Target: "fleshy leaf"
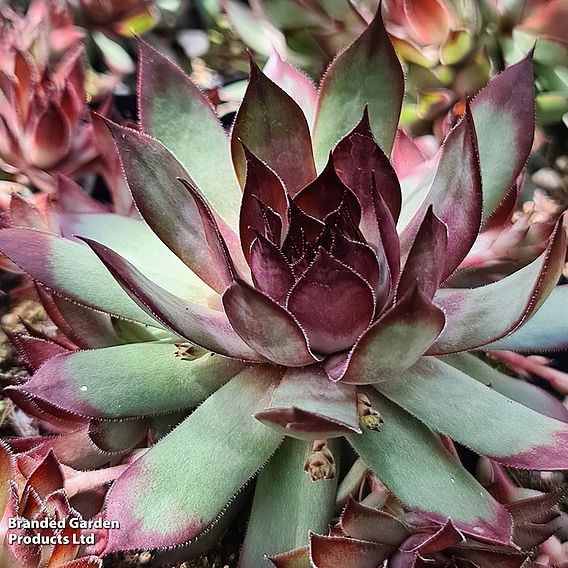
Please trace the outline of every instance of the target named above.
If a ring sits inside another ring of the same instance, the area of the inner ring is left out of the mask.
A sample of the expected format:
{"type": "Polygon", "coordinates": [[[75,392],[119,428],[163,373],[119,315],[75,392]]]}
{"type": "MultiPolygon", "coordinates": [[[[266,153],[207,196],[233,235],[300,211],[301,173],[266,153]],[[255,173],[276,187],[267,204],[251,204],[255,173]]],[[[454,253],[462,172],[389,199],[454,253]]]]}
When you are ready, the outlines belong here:
{"type": "Polygon", "coordinates": [[[158,325],[155,319],[137,306],[124,292],[92,252],[85,246],[51,234],[27,229],[5,229],[0,232],[0,250],[32,278],[54,291],[73,301],[113,315],[153,326],[158,325]]]}
{"type": "Polygon", "coordinates": [[[479,155],[483,185],[483,218],[488,218],[512,189],[517,178],[525,164],[531,149],[534,134],[535,116],[532,51],[520,62],[506,69],[486,86],[472,101],[471,108],[478,138],[479,155]]]}
{"type": "Polygon", "coordinates": [[[535,314],[519,328],[511,334],[490,345],[490,349],[499,350],[532,351],[550,351],[563,350],[568,347],[568,315],[565,310],[568,305],[568,285],[556,287],[535,314]]]}
{"type": "Polygon", "coordinates": [[[294,317],[282,307],[265,295],[242,282],[236,282],[223,294],[223,304],[229,321],[234,329],[246,344],[266,358],[278,364],[294,367],[299,367],[311,364],[318,360],[309,348],[306,335],[294,317]]]}
{"type": "MultiPolygon", "coordinates": [[[[309,541],[309,531],[325,532],[334,509],[337,478],[320,480],[314,483],[304,469],[304,464],[311,451],[311,444],[301,441],[287,438],[259,475],[255,491],[255,497],[244,543],[241,551],[240,566],[271,566],[270,560],[266,559],[264,555],[276,555],[307,545],[309,541]],[[295,518],[293,526],[289,526],[291,517],[295,518]]],[[[339,444],[332,444],[331,451],[338,455],[339,444]]]]}
{"type": "MultiPolygon", "coordinates": [[[[458,529],[477,538],[487,541],[508,544],[511,534],[511,518],[505,509],[492,498],[446,449],[435,434],[422,423],[372,389],[367,389],[366,393],[375,409],[379,411],[384,421],[379,432],[365,430],[362,435],[349,437],[349,441],[367,465],[405,506],[436,522],[445,522],[449,517],[458,529]]],[[[421,384],[417,377],[417,386],[421,384]]]]}
{"type": "Polygon", "coordinates": [[[434,298],[434,303],[446,313],[446,327],[431,351],[434,355],[469,350],[497,340],[518,328],[536,312],[555,287],[561,274],[566,253],[566,233],[560,221],[551,237],[546,251],[530,264],[507,277],[485,286],[471,289],[458,289],[446,288],[440,289],[434,298]],[[467,320],[467,325],[462,324],[467,320]]]}
{"type": "Polygon", "coordinates": [[[306,333],[311,347],[315,352],[327,354],[349,349],[367,328],[373,318],[375,298],[370,285],[351,269],[337,261],[322,248],[318,252],[314,261],[292,288],[287,299],[287,308],[295,317],[306,333]]]}
{"type": "Polygon", "coordinates": [[[271,168],[283,181],[288,192],[293,195],[316,177],[315,167],[312,155],[311,139],[307,122],[302,111],[293,99],[267,77],[262,72],[251,59],[251,69],[249,85],[236,117],[231,136],[231,149],[237,177],[244,186],[246,163],[243,144],[271,168]]]}
{"type": "Polygon", "coordinates": [[[294,99],[305,115],[308,125],[311,126],[313,122],[317,100],[317,90],[309,77],[281,58],[279,54],[274,50],[268,60],[263,70],[264,74],[294,99]]]}
{"type": "Polygon", "coordinates": [[[448,242],[441,279],[447,278],[459,265],[470,250],[478,235],[481,221],[482,199],[482,186],[475,137],[475,130],[470,112],[467,108],[464,118],[448,135],[442,148],[438,165],[432,184],[424,201],[410,222],[401,232],[401,249],[404,255],[408,254],[412,242],[429,207],[432,206],[434,214],[448,227],[448,242]]]}
{"type": "Polygon", "coordinates": [[[274,393],[270,406],[254,415],[258,420],[290,436],[306,440],[312,440],[332,438],[360,431],[355,388],[332,382],[320,366],[314,366],[297,369],[288,369],[274,393]]]}
{"type": "Polygon", "coordinates": [[[321,536],[313,533],[310,537],[310,565],[316,568],[335,568],[339,566],[343,568],[377,568],[390,556],[393,551],[392,547],[377,543],[339,536],[321,536]]]}
{"type": "Polygon", "coordinates": [[[207,98],[180,68],[143,41],[138,41],[140,59],[139,102],[140,122],[143,130],[163,143],[183,165],[192,180],[223,219],[234,228],[238,228],[238,214],[241,197],[237,181],[232,168],[228,137],[207,98]],[[209,163],[214,163],[215,167],[210,167],[209,163]]]}
{"type": "Polygon", "coordinates": [[[474,355],[467,353],[442,356],[441,360],[447,363],[492,389],[509,398],[531,409],[561,421],[568,422],[568,410],[562,403],[550,393],[527,381],[504,374],[495,369],[474,355]]]}
{"type": "Polygon", "coordinates": [[[201,405],[179,426],[128,468],[112,487],[107,499],[107,517],[121,522],[121,531],[110,531],[107,553],[123,550],[155,548],[185,543],[200,536],[223,512],[227,504],[242,487],[250,480],[276,449],[282,440],[282,436],[256,421],[251,415],[268,404],[272,390],[281,373],[277,368],[264,365],[247,368],[201,405]],[[179,491],[180,486],[186,487],[185,491],[179,491]]]}
{"type": "Polygon", "coordinates": [[[165,290],[146,277],[131,264],[113,251],[98,243],[85,239],[117,281],[131,298],[149,312],[168,329],[191,342],[213,352],[252,361],[259,361],[259,356],[242,341],[233,330],[224,314],[220,310],[191,303],[165,290]]]}
{"type": "Polygon", "coordinates": [[[429,301],[430,300],[416,287],[399,300],[396,305],[369,328],[360,338],[348,359],[346,370],[338,378],[344,382],[354,384],[369,384],[396,379],[397,373],[412,366],[437,338],[444,326],[445,320],[443,312],[429,301]]]}
{"type": "Polygon", "coordinates": [[[329,153],[343,137],[353,130],[360,120],[364,110],[367,106],[372,130],[379,145],[385,154],[390,154],[396,134],[404,90],[404,76],[398,60],[384,27],[380,9],[378,9],[373,20],[357,40],[337,57],[328,69],[321,83],[314,130],[314,150],[318,172],[325,166],[329,153]]]}
{"type": "MultiPolygon", "coordinates": [[[[159,142],[139,132],[107,122],[116,143],[134,200],[142,216],[162,241],[202,279],[216,291],[221,292],[225,289],[220,273],[225,270],[225,266],[218,266],[209,246],[198,207],[194,200],[189,198],[187,190],[177,179],[189,179],[188,174],[174,156],[159,142]]],[[[235,233],[218,218],[217,222],[236,263],[242,258],[239,241],[235,233]]],[[[246,266],[244,258],[241,263],[246,266]]]]}
{"type": "Polygon", "coordinates": [[[52,358],[25,384],[11,388],[72,412],[98,419],[115,419],[165,413],[195,406],[241,370],[243,363],[217,355],[206,355],[191,361],[176,357],[177,347],[171,344],[143,343],[76,352],[52,358]],[[117,360],[121,362],[120,378],[109,383],[109,377],[115,376],[117,360]]]}
{"type": "Polygon", "coordinates": [[[424,357],[412,368],[400,373],[396,380],[374,385],[380,392],[435,430],[476,451],[504,465],[527,469],[549,470],[564,469],[568,468],[568,425],[532,410],[504,396],[466,375],[457,369],[433,357],[424,357]],[[487,436],[486,432],[498,432],[499,436],[487,436]],[[440,405],[439,400],[444,400],[446,404],[440,405]]]}

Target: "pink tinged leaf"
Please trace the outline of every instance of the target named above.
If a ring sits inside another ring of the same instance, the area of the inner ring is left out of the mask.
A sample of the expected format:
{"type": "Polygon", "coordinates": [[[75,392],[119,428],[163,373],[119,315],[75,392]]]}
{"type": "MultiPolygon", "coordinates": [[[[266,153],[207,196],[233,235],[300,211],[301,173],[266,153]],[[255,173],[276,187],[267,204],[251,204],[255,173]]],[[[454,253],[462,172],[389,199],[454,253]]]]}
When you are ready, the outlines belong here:
{"type": "Polygon", "coordinates": [[[250,263],[253,281],[256,289],[268,296],[280,305],[284,305],[288,293],[294,284],[295,280],[294,273],[280,250],[271,242],[263,236],[259,234],[253,242],[251,246],[250,263]]]}
{"type": "Polygon", "coordinates": [[[57,175],[57,187],[56,191],[57,205],[64,213],[80,213],[84,214],[95,213],[106,213],[107,209],[101,204],[90,197],[86,193],[78,184],[66,176],[57,175]]]}
{"type": "Polygon", "coordinates": [[[120,521],[121,530],[110,531],[106,553],[126,550],[168,547],[182,544],[199,537],[217,521],[233,498],[250,480],[274,452],[282,441],[282,436],[256,421],[252,415],[268,404],[275,384],[281,376],[281,371],[273,365],[256,365],[247,368],[203,403],[181,424],[128,468],[112,487],[107,500],[107,518],[120,521]],[[187,491],[178,491],[181,482],[187,491]]]}
{"type": "Polygon", "coordinates": [[[91,307],[113,315],[156,327],[156,321],[140,308],[125,294],[117,283],[93,254],[81,244],[44,232],[26,229],[5,229],[0,232],[0,250],[33,279],[66,298],[82,305],[91,307]]]}
{"type": "Polygon", "coordinates": [[[348,536],[361,540],[377,542],[397,548],[409,535],[409,529],[397,518],[385,512],[364,505],[356,501],[350,497],[340,517],[340,523],[342,531],[348,536]]]}
{"type": "Polygon", "coordinates": [[[452,15],[443,0],[421,0],[417,1],[407,0],[403,0],[403,8],[406,22],[418,42],[425,45],[442,46],[449,34],[453,23],[452,15]]]}
{"type": "Polygon", "coordinates": [[[231,326],[247,345],[262,356],[278,364],[293,367],[299,367],[317,362],[318,358],[313,354],[309,346],[306,334],[292,314],[265,295],[243,282],[234,282],[223,295],[223,303],[226,315],[231,326]]]}
{"type": "Polygon", "coordinates": [[[138,41],[139,55],[139,107],[140,121],[143,131],[163,143],[182,164],[189,176],[218,214],[235,230],[238,226],[238,213],[241,196],[232,166],[228,138],[208,99],[180,68],[143,41],[138,41]]]}
{"type": "Polygon", "coordinates": [[[359,122],[366,106],[368,109],[371,127],[379,145],[386,154],[390,153],[396,134],[404,90],[404,80],[403,73],[382,21],[381,10],[378,9],[372,21],[359,38],[333,61],[323,78],[320,89],[314,129],[314,146],[316,161],[319,170],[323,169],[329,153],[343,137],[347,135],[359,122]],[[389,81],[383,81],[384,77],[389,77],[389,81]]]}
{"type": "Polygon", "coordinates": [[[400,373],[397,380],[374,385],[380,392],[430,427],[477,452],[507,466],[528,469],[549,470],[566,469],[568,461],[568,424],[536,412],[502,395],[434,357],[425,357],[407,371],[400,373]],[[499,436],[485,436],[486,431],[499,432],[499,436]],[[455,412],[456,408],[464,409],[464,412],[455,412]],[[438,403],[442,400],[447,401],[443,406],[438,403]]]}
{"type": "Polygon", "coordinates": [[[510,191],[524,166],[531,150],[534,135],[535,117],[534,89],[532,51],[518,63],[509,67],[489,83],[472,101],[471,108],[478,137],[479,155],[483,184],[483,217],[485,221],[495,210],[510,191]],[[499,136],[494,135],[499,131],[499,136]]]}
{"type": "Polygon", "coordinates": [[[287,300],[287,307],[306,331],[310,346],[316,353],[329,354],[350,348],[361,334],[367,329],[373,317],[375,299],[371,286],[352,270],[333,258],[325,250],[320,248],[314,261],[291,290],[287,300]]]}
{"type": "MultiPolygon", "coordinates": [[[[219,264],[219,259],[216,253],[217,246],[215,242],[210,243],[208,239],[209,232],[203,221],[200,207],[194,199],[190,199],[186,188],[177,179],[188,179],[188,174],[174,156],[159,142],[139,132],[107,122],[119,151],[130,189],[140,213],[159,238],[188,266],[205,282],[215,290],[221,293],[225,288],[226,263],[219,264]]],[[[238,237],[220,219],[216,219],[233,258],[237,264],[246,266],[238,241],[238,237]]]]}
{"type": "Polygon", "coordinates": [[[403,130],[399,129],[393,146],[392,157],[392,164],[397,176],[401,179],[410,176],[420,166],[426,161],[426,158],[415,142],[403,130]]]}
{"type": "Polygon", "coordinates": [[[402,199],[400,185],[395,172],[388,158],[377,144],[373,135],[369,121],[368,107],[365,107],[362,118],[354,130],[339,142],[333,151],[333,162],[336,170],[344,184],[355,193],[361,205],[362,212],[361,229],[368,241],[377,246],[378,242],[374,236],[377,230],[377,222],[372,189],[372,178],[374,174],[378,192],[383,198],[395,222],[397,221],[400,214],[402,199]]]}
{"type": "Polygon", "coordinates": [[[418,549],[421,554],[430,554],[442,551],[448,548],[459,545],[465,541],[464,537],[458,529],[453,524],[451,520],[447,520],[449,521],[437,532],[428,539],[421,543],[418,549]]]}
{"type": "Polygon", "coordinates": [[[109,271],[130,297],[144,309],[152,313],[154,317],[170,330],[191,342],[211,351],[229,356],[251,361],[259,361],[259,356],[245,345],[232,329],[227,319],[222,312],[186,301],[165,290],[147,278],[130,263],[110,249],[92,240],[84,239],[102,261],[109,271]]]}
{"type": "Polygon", "coordinates": [[[35,372],[41,365],[54,356],[68,352],[68,350],[55,343],[43,339],[35,338],[25,334],[17,332],[6,332],[11,343],[15,346],[27,369],[31,372],[35,372]]]}
{"type": "Polygon", "coordinates": [[[447,324],[430,353],[435,354],[452,353],[476,348],[495,341],[516,330],[536,312],[554,289],[562,272],[566,251],[566,233],[560,220],[551,237],[546,251],[533,262],[504,279],[482,287],[470,289],[440,289],[433,300],[445,313],[447,324]],[[496,313],[500,314],[499,318],[494,317],[496,313]],[[468,322],[467,326],[462,325],[464,321],[468,322]]]}
{"type": "Polygon", "coordinates": [[[432,205],[434,214],[448,227],[448,244],[441,279],[447,278],[459,265],[470,250],[478,235],[481,221],[482,201],[482,189],[474,126],[470,111],[466,110],[465,116],[461,121],[448,135],[444,143],[435,176],[429,191],[421,207],[401,234],[401,248],[403,256],[407,255],[428,208],[432,205]]]}
{"type": "Polygon", "coordinates": [[[309,77],[289,63],[282,59],[276,50],[274,50],[263,69],[264,74],[291,97],[294,99],[303,112],[309,126],[312,126],[313,122],[317,100],[317,89],[309,77]]]}
{"type": "Polygon", "coordinates": [[[276,568],[310,568],[309,552],[308,547],[303,547],[291,551],[273,556],[268,558],[276,568]]]}
{"type": "Polygon", "coordinates": [[[33,132],[25,142],[27,159],[35,166],[42,169],[47,169],[55,167],[68,151],[71,143],[71,126],[68,119],[57,104],[51,102],[39,118],[33,132]]]}
{"type": "Polygon", "coordinates": [[[6,510],[10,496],[10,492],[9,481],[14,479],[16,474],[14,457],[9,447],[4,442],[0,442],[0,509],[3,513],[6,510]]]}
{"type": "Polygon", "coordinates": [[[439,220],[434,213],[431,205],[425,215],[412,245],[401,276],[397,293],[400,297],[416,285],[427,298],[433,298],[441,281],[444,267],[444,256],[446,252],[448,237],[446,225],[439,220]]]}
{"type": "Polygon", "coordinates": [[[377,568],[395,551],[392,547],[382,544],[340,536],[322,536],[310,534],[310,565],[316,568],[336,568],[340,566],[344,568],[377,568]]]}
{"type": "Polygon", "coordinates": [[[271,238],[275,245],[280,246],[288,230],[288,197],[280,179],[271,169],[253,154],[245,150],[247,162],[246,167],[246,176],[240,213],[239,227],[242,249],[246,259],[250,261],[250,246],[258,233],[271,238]],[[264,207],[274,214],[275,220],[268,218],[264,207]]]}
{"type": "Polygon", "coordinates": [[[346,368],[335,370],[335,379],[352,384],[372,384],[396,379],[398,373],[412,366],[435,341],[444,327],[445,319],[443,311],[432,304],[416,285],[384,315],[368,329],[358,341],[346,362],[346,368]]]}
{"type": "Polygon", "coordinates": [[[231,135],[231,148],[237,176],[243,186],[245,181],[246,161],[242,143],[248,148],[274,171],[283,181],[288,193],[292,196],[316,177],[315,167],[312,152],[311,139],[307,122],[302,111],[293,99],[267,77],[262,72],[252,60],[249,84],[234,123],[231,135]]]}
{"type": "Polygon", "coordinates": [[[319,365],[297,369],[289,369],[284,375],[273,396],[270,407],[255,414],[256,419],[286,435],[305,440],[317,440],[338,437],[354,433],[361,433],[357,409],[356,392],[353,387],[332,382],[319,365]]]}

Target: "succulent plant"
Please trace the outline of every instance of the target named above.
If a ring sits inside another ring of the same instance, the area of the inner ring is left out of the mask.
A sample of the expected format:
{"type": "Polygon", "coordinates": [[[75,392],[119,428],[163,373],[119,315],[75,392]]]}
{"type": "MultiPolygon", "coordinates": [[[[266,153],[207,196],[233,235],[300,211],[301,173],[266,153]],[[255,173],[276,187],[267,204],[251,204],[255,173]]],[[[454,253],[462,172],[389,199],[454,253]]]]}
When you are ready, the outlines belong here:
{"type": "Polygon", "coordinates": [[[349,445],[409,510],[442,527],[448,523],[462,534],[490,545],[511,546],[512,530],[510,512],[487,492],[453,456],[450,438],[508,467],[551,470],[568,468],[566,408],[544,393],[528,398],[522,384],[465,352],[481,348],[516,350],[557,347],[565,341],[563,311],[567,287],[554,288],[564,265],[567,237],[560,218],[543,252],[526,266],[487,286],[457,289],[445,284],[465,258],[482,228],[511,204],[508,199],[530,151],[535,126],[531,55],[504,71],[467,106],[462,120],[451,130],[435,161],[402,191],[389,157],[395,140],[404,90],[403,73],[378,13],[363,33],[329,68],[318,90],[295,68],[279,60],[268,78],[252,62],[249,86],[228,139],[205,97],[177,67],[144,43],[140,43],[140,132],[109,122],[136,206],[146,223],[109,213],[61,213],[69,238],[24,227],[0,230],[0,251],[34,279],[62,334],[56,340],[33,333],[24,346],[35,370],[31,379],[4,392],[29,411],[76,422],[83,433],[96,425],[105,444],[123,442],[122,451],[144,444],[146,430],[154,428],[149,448],[116,480],[107,497],[106,516],[121,523],[121,531],[110,531],[105,553],[151,548],[172,559],[185,546],[198,546],[244,498],[243,488],[258,474],[251,516],[241,556],[242,567],[269,566],[264,557],[307,545],[308,531],[325,532],[333,509],[341,462],[350,460],[349,445]]]}
{"type": "Polygon", "coordinates": [[[54,173],[59,172],[76,177],[96,160],[98,153],[89,124],[85,123],[86,99],[84,83],[83,48],[78,44],[68,50],[54,67],[32,56],[32,52],[22,49],[18,42],[9,35],[0,42],[0,49],[2,65],[0,76],[2,81],[0,112],[0,168],[18,181],[28,182],[45,191],[54,191],[54,173]]]}
{"type": "Polygon", "coordinates": [[[0,481],[2,486],[0,507],[2,511],[0,526],[0,559],[4,568],[39,568],[45,566],[56,568],[102,568],[102,562],[98,556],[86,553],[86,545],[81,545],[83,529],[79,527],[84,521],[80,513],[71,507],[67,494],[64,489],[65,477],[61,467],[51,451],[43,457],[20,455],[17,460],[12,452],[5,444],[0,444],[0,481]],[[53,523],[60,526],[49,526],[53,523]]]}

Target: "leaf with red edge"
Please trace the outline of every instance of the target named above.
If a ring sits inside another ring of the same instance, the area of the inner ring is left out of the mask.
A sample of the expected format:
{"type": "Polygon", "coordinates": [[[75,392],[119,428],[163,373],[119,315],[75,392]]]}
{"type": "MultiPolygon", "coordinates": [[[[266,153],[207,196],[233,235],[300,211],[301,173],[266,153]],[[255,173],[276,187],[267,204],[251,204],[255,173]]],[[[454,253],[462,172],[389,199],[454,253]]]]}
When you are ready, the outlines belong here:
{"type": "Polygon", "coordinates": [[[311,440],[332,438],[354,433],[361,433],[357,411],[356,392],[353,387],[332,382],[320,366],[314,366],[287,370],[274,393],[270,407],[256,413],[254,418],[287,435],[300,439],[311,440]]]}
{"type": "Polygon", "coordinates": [[[238,228],[238,210],[241,197],[231,162],[228,138],[208,99],[179,67],[143,41],[139,40],[139,93],[138,97],[141,127],[144,131],[164,144],[183,165],[190,177],[212,206],[231,227],[238,228]]]}
{"type": "Polygon", "coordinates": [[[264,75],[251,58],[251,68],[249,84],[233,125],[231,136],[231,149],[237,175],[243,186],[245,181],[246,160],[243,148],[243,144],[271,168],[282,180],[288,192],[292,196],[316,177],[315,166],[313,161],[311,139],[307,122],[301,109],[291,97],[264,75]]]}
{"type": "Polygon", "coordinates": [[[480,165],[483,184],[483,219],[487,219],[513,189],[517,178],[525,164],[531,149],[534,135],[535,115],[532,51],[518,63],[507,68],[487,85],[470,103],[478,139],[480,165]]]}
{"type": "Polygon", "coordinates": [[[43,339],[33,337],[19,332],[15,332],[4,330],[10,341],[16,349],[26,367],[30,372],[34,372],[45,362],[55,356],[68,352],[68,350],[57,344],[43,339]]]}
{"type": "Polygon", "coordinates": [[[153,326],[157,325],[156,321],[144,311],[139,308],[124,292],[92,252],[81,244],[51,234],[29,229],[5,229],[0,232],[0,251],[38,282],[69,299],[82,305],[91,307],[113,315],[153,326]]]}
{"type": "Polygon", "coordinates": [[[434,298],[434,303],[445,311],[446,317],[446,326],[430,353],[435,354],[451,353],[468,350],[496,341],[517,329],[535,313],[554,289],[562,272],[566,251],[566,233],[560,220],[557,225],[546,250],[533,262],[507,277],[485,286],[471,289],[441,288],[434,298]],[[467,325],[462,324],[467,320],[467,325]]]}
{"type": "Polygon", "coordinates": [[[310,127],[312,126],[317,102],[317,89],[309,77],[289,63],[281,58],[277,51],[274,49],[263,69],[264,74],[296,101],[298,105],[302,110],[310,127]]]}
{"type": "Polygon", "coordinates": [[[372,21],[359,38],[333,61],[323,78],[320,89],[314,129],[314,150],[318,171],[324,167],[329,153],[343,137],[349,133],[359,122],[367,105],[372,130],[381,148],[386,154],[390,154],[396,134],[404,91],[404,78],[400,64],[384,27],[380,9],[378,9],[372,21]]]}
{"type": "Polygon", "coordinates": [[[240,220],[239,224],[242,249],[246,259],[250,261],[250,245],[259,233],[273,240],[275,245],[280,246],[287,232],[288,226],[288,197],[280,179],[271,169],[247,149],[246,153],[247,163],[246,176],[240,213],[240,220]],[[267,217],[264,207],[274,214],[273,221],[267,217]]]}
{"type": "Polygon", "coordinates": [[[84,239],[99,257],[116,280],[133,300],[149,312],[166,327],[192,343],[214,352],[251,361],[259,361],[259,356],[246,345],[233,330],[224,314],[218,310],[188,302],[162,288],[146,277],[130,263],[110,249],[92,240],[84,239]]]}
{"type": "Polygon", "coordinates": [[[399,129],[393,146],[392,155],[392,161],[393,167],[397,175],[401,179],[410,175],[421,165],[426,161],[426,158],[420,149],[411,137],[406,134],[402,129],[399,129]]]}
{"type": "Polygon", "coordinates": [[[317,362],[318,358],[310,350],[306,334],[292,314],[265,295],[243,282],[234,282],[223,295],[223,303],[228,320],[235,331],[247,345],[261,355],[278,364],[293,367],[299,367],[317,362]]]}
{"type": "Polygon", "coordinates": [[[448,135],[443,145],[436,173],[426,198],[410,222],[401,232],[401,248],[403,256],[407,255],[429,206],[432,206],[435,214],[448,228],[448,245],[445,256],[442,279],[447,278],[459,265],[470,250],[478,235],[481,221],[482,201],[482,186],[475,137],[475,130],[470,110],[466,109],[466,114],[460,122],[448,135]]]}
{"type": "MultiPolygon", "coordinates": [[[[177,179],[190,179],[186,171],[173,155],[159,142],[139,132],[107,122],[119,151],[130,189],[140,213],[148,224],[163,242],[204,281],[216,291],[221,292],[225,289],[223,274],[226,268],[223,264],[219,265],[218,260],[211,248],[198,206],[194,199],[189,199],[187,190],[177,179]]],[[[238,264],[246,265],[242,256],[238,238],[230,228],[220,219],[216,219],[234,260],[238,264]]]]}
{"type": "Polygon", "coordinates": [[[351,269],[336,260],[322,248],[318,252],[314,261],[293,287],[288,295],[286,307],[296,318],[299,323],[306,332],[310,346],[317,353],[329,354],[350,348],[371,323],[374,312],[375,297],[370,285],[351,269]]]}
{"type": "Polygon", "coordinates": [[[395,379],[399,372],[412,366],[434,342],[444,327],[445,321],[444,313],[430,302],[416,285],[406,295],[397,302],[393,308],[384,315],[367,330],[358,341],[348,358],[346,367],[336,378],[344,382],[354,384],[372,384],[395,379]]]}
{"type": "Polygon", "coordinates": [[[303,547],[291,551],[270,557],[268,558],[276,568],[311,568],[310,563],[308,547],[303,547]]]}
{"type": "Polygon", "coordinates": [[[29,201],[20,196],[18,193],[13,193],[10,198],[9,214],[10,220],[10,226],[18,227],[32,228],[42,230],[49,230],[47,220],[35,206],[29,201]]]}
{"type": "Polygon", "coordinates": [[[4,512],[8,504],[10,493],[9,481],[14,479],[16,473],[14,457],[9,447],[2,441],[0,441],[0,511],[4,512]]]}
{"type": "Polygon", "coordinates": [[[548,417],[511,400],[468,376],[457,369],[433,357],[424,357],[413,367],[400,373],[396,380],[384,382],[374,385],[376,389],[433,429],[474,450],[504,465],[526,469],[551,470],[568,468],[568,424],[548,417]],[[486,436],[488,432],[498,432],[499,436],[486,436]],[[440,405],[439,400],[444,400],[446,404],[440,405]]]}
{"type": "Polygon", "coordinates": [[[400,280],[397,293],[400,297],[416,285],[427,298],[432,299],[436,292],[441,281],[444,268],[444,256],[446,252],[448,237],[448,233],[446,225],[440,221],[433,211],[433,207],[429,206],[411,247],[400,280]]]}
{"type": "Polygon", "coordinates": [[[442,46],[449,34],[452,26],[454,24],[452,14],[443,0],[420,0],[416,2],[405,0],[402,3],[406,22],[416,38],[421,43],[427,45],[442,46]]]}
{"type": "Polygon", "coordinates": [[[344,568],[376,568],[393,553],[393,548],[386,545],[347,537],[335,536],[323,536],[310,534],[310,565],[316,568],[336,568],[340,566],[344,568]]]}

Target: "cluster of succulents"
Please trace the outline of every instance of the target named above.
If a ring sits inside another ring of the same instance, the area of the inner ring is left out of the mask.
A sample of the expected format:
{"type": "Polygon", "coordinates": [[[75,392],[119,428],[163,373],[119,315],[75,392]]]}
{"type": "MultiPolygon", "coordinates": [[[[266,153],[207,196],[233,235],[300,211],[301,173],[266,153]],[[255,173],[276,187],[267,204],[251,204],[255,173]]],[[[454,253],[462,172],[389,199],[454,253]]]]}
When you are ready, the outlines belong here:
{"type": "MultiPolygon", "coordinates": [[[[567,226],[563,196],[548,189],[554,207],[537,192],[533,203],[521,205],[529,186],[526,164],[543,135],[537,127],[535,94],[554,91],[551,74],[562,80],[564,60],[543,54],[544,47],[562,48],[568,8],[561,2],[496,2],[485,5],[447,0],[363,2],[251,1],[251,8],[229,0],[222,5],[245,42],[251,33],[269,34],[276,49],[262,70],[251,56],[248,84],[228,133],[211,102],[175,62],[139,38],[137,120],[126,120],[113,107],[112,96],[88,97],[84,41],[115,37],[152,26],[157,18],[153,1],[44,3],[36,0],[24,16],[5,10],[0,31],[0,163],[8,190],[0,220],[0,268],[22,275],[26,295],[40,303],[51,324],[43,329],[28,322],[6,333],[28,374],[12,378],[2,393],[37,423],[35,436],[7,436],[0,444],[0,564],[13,568],[96,568],[121,554],[150,551],[153,565],[173,565],[212,546],[234,520],[249,513],[239,561],[240,568],[422,568],[562,568],[568,561],[564,487],[538,493],[520,486],[511,470],[568,471],[568,408],[556,397],[525,379],[532,373],[546,379],[560,395],[568,393],[568,377],[541,354],[568,347],[567,284],[558,285],[567,264],[567,226]],[[121,527],[97,529],[95,543],[75,543],[86,530],[71,527],[70,519],[110,521],[121,527]],[[424,109],[429,131],[406,129],[411,105],[424,109]],[[47,527],[23,529],[31,544],[21,544],[10,524],[46,520],[47,527]],[[293,62],[315,73],[340,49],[316,86],[293,62]],[[102,199],[85,190],[96,178],[105,189],[102,199]],[[523,39],[529,33],[545,37],[535,50],[523,39]],[[404,109],[405,70],[412,104],[404,109]],[[71,543],[54,542],[68,529],[71,543]],[[491,65],[498,50],[503,69],[491,65]]],[[[531,176],[537,187],[566,184],[561,160],[531,176]]]]}

